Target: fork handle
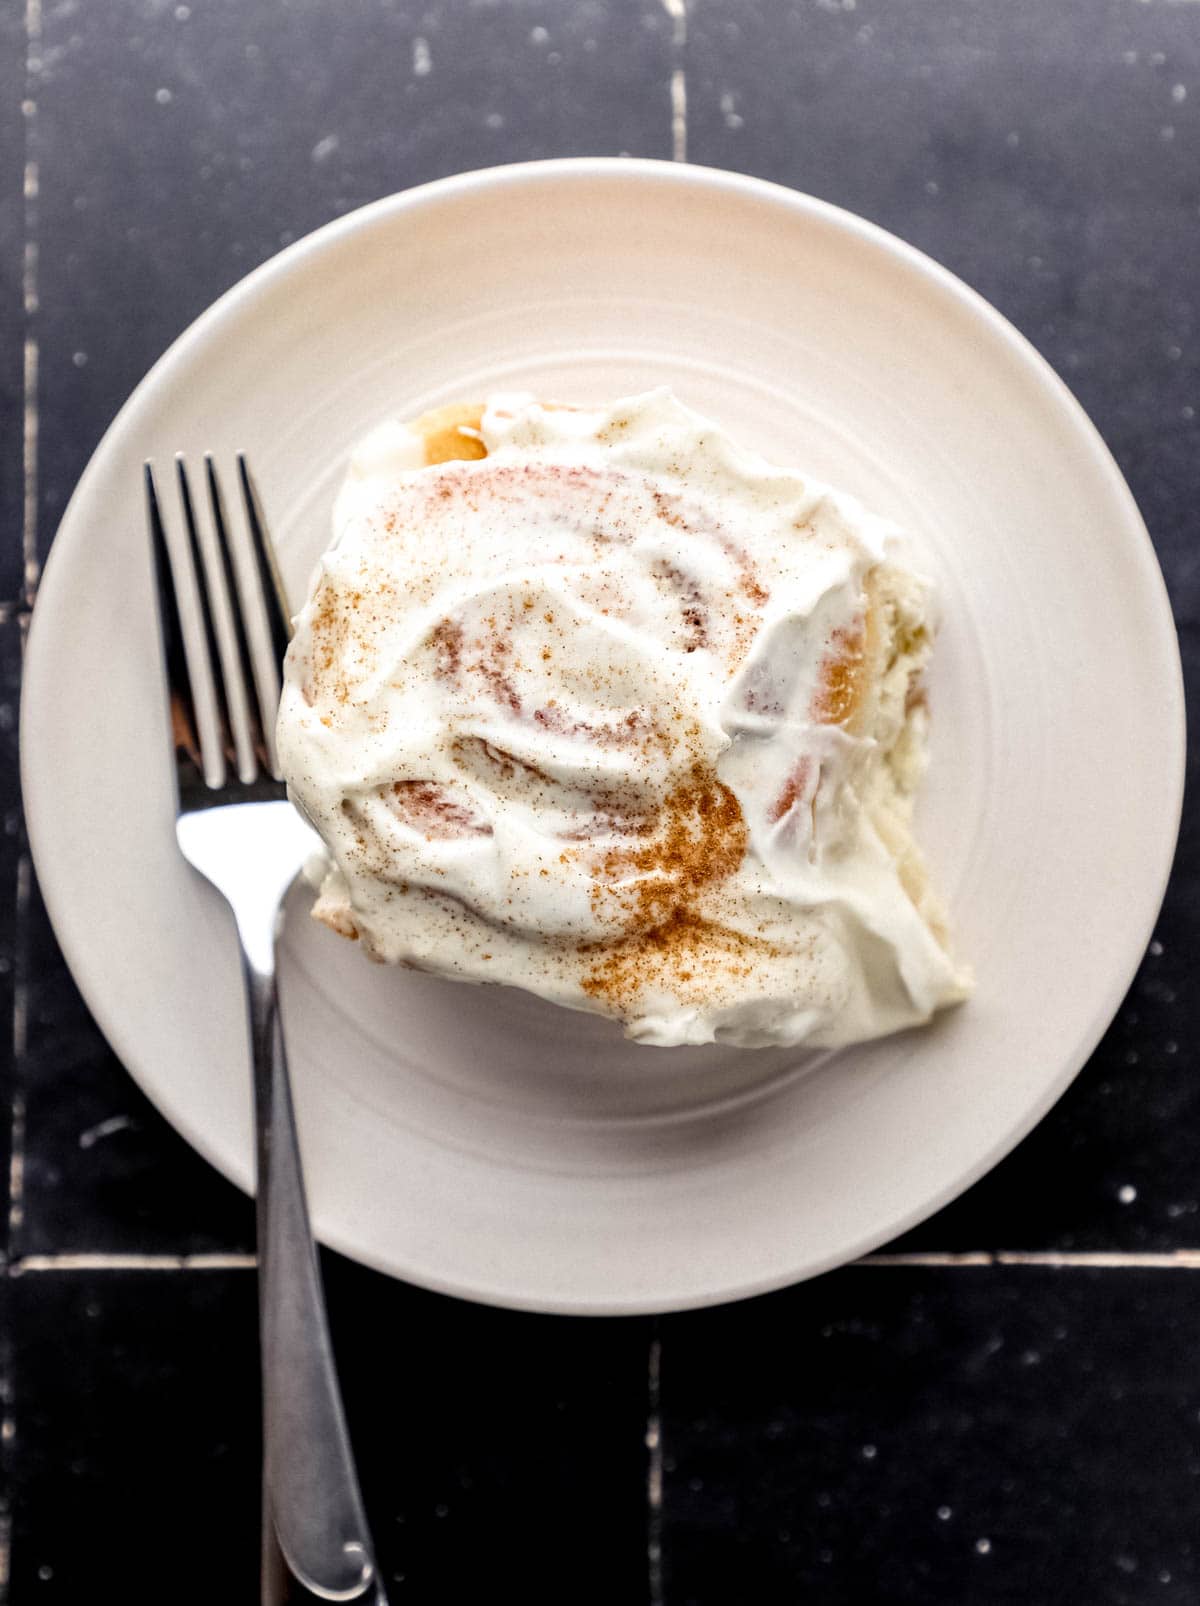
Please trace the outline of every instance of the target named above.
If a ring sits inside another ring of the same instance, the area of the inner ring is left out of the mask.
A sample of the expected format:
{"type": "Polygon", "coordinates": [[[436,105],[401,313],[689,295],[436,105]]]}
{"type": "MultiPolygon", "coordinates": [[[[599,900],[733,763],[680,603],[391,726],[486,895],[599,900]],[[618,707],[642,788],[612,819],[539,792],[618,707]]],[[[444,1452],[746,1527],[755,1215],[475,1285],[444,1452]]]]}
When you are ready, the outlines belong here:
{"type": "Polygon", "coordinates": [[[333,1357],[318,1260],[310,1226],[273,970],[263,970],[243,951],[250,1016],[258,1140],[257,1221],[263,1409],[265,1519],[269,1517],[288,1567],[304,1587],[327,1600],[386,1604],[360,1494],[333,1357]]]}

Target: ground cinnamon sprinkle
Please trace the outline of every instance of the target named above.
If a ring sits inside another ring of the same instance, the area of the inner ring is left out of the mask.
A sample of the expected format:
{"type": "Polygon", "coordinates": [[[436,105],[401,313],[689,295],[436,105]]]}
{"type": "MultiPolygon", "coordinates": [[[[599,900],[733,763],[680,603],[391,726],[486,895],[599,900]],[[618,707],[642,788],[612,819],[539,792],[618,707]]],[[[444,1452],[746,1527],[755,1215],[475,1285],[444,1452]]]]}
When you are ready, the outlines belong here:
{"type": "Polygon", "coordinates": [[[757,957],[776,954],[778,950],[765,939],[747,935],[701,916],[681,906],[660,924],[607,945],[593,945],[600,956],[580,984],[584,993],[620,1006],[627,1004],[657,983],[679,1000],[700,1003],[711,1000],[719,985],[719,975],[747,977],[757,957]]]}
{"type": "Polygon", "coordinates": [[[706,890],[736,872],[746,852],[748,833],[736,796],[705,764],[695,763],[685,781],[666,798],[654,837],[635,846],[610,850],[597,865],[593,902],[599,911],[615,900],[622,911],[627,931],[616,942],[589,945],[582,951],[597,958],[582,982],[584,993],[620,1004],[642,993],[652,981],[691,982],[696,966],[716,952],[728,963],[757,944],[701,915],[696,906],[706,890]]]}
{"type": "Polygon", "coordinates": [[[325,581],[317,592],[311,624],[311,648],[309,664],[311,687],[310,704],[318,696],[329,694],[340,704],[345,704],[350,696],[345,661],[351,630],[350,610],[338,595],[334,586],[325,581]]]}

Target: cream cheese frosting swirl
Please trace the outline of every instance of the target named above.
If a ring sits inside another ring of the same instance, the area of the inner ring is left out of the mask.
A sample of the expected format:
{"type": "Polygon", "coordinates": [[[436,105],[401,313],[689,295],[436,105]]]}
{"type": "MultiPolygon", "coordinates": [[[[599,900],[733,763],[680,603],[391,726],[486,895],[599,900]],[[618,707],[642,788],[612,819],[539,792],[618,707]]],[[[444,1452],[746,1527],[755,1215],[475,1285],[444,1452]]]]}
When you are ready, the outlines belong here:
{"type": "Polygon", "coordinates": [[[922,1021],[967,990],[908,829],[926,721],[920,677],[932,637],[929,587],[901,563],[900,533],[825,486],[756,458],[662,389],[593,409],[552,408],[524,395],[496,395],[459,434],[460,454],[433,463],[428,430],[385,424],[357,449],[335,509],[333,543],[317,568],[287,659],[277,741],[292,796],[322,836],[330,858],[315,913],[378,959],[470,981],[517,984],[558,1003],[613,1016],[639,1041],[842,1044],[922,1021]]]}

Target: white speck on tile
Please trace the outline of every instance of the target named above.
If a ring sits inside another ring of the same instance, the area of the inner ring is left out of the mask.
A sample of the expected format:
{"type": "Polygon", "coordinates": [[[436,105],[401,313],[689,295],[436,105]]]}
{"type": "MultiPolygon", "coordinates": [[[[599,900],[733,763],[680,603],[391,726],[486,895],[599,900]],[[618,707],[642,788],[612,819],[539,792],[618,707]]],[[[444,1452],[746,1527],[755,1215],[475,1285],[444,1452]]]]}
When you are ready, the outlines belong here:
{"type": "Polygon", "coordinates": [[[719,106],[726,126],[732,130],[737,130],[744,126],[744,118],[737,112],[735,95],[729,91],[724,91],[720,97],[719,106]]]}
{"type": "Polygon", "coordinates": [[[1179,1046],[1177,1040],[1169,1039],[1164,1046],[1164,1052],[1169,1056],[1177,1055],[1179,1046]]]}
{"type": "Polygon", "coordinates": [[[172,101],[173,97],[172,91],[166,86],[157,88],[154,95],[155,102],[160,105],[167,105],[172,101]]]}
{"type": "Polygon", "coordinates": [[[924,186],[925,193],[931,196],[937,196],[940,192],[940,185],[936,180],[930,179],[925,181],[924,186]]]}
{"type": "Polygon", "coordinates": [[[868,1460],[872,1460],[876,1458],[877,1454],[877,1447],[873,1444],[869,1443],[863,1445],[861,1451],[863,1459],[868,1460]]]}
{"type": "Polygon", "coordinates": [[[176,20],[181,22],[186,21],[191,17],[191,7],[185,4],[179,4],[174,9],[174,16],[176,20]]]}
{"type": "MultiPolygon", "coordinates": [[[[1195,415],[1194,407],[1186,403],[1181,409],[1181,415],[1185,420],[1189,421],[1193,419],[1195,415]]],[[[1169,1001],[1173,1001],[1173,995],[1169,1001]]]]}
{"type": "Polygon", "coordinates": [[[1157,1575],[1159,1583],[1168,1584],[1172,1581],[1172,1575],[1168,1569],[1161,1569],[1157,1575]]]}
{"type": "Polygon", "coordinates": [[[830,1564],[833,1559],[833,1553],[831,1549],[823,1548],[819,1552],[819,1560],[824,1564],[830,1564]]]}
{"type": "Polygon", "coordinates": [[[1123,1573],[1130,1575],[1137,1571],[1138,1563],[1135,1557],[1125,1554],[1119,1554],[1114,1558],[1116,1566],[1123,1573]]]}
{"type": "Polygon", "coordinates": [[[645,1441],[648,1449],[646,1494],[647,1500],[647,1577],[649,1606],[663,1606],[663,1487],[666,1458],[664,1454],[661,1411],[661,1374],[662,1346],[657,1320],[653,1327],[647,1354],[646,1430],[645,1441]]]}
{"type": "Polygon", "coordinates": [[[1005,138],[1005,142],[1008,147],[1014,149],[1020,146],[1020,133],[1016,129],[1008,132],[1005,138]]]}
{"type": "Polygon", "coordinates": [[[856,36],[857,42],[864,45],[869,44],[874,36],[874,27],[870,24],[864,24],[857,29],[856,36]]]}
{"type": "Polygon", "coordinates": [[[80,1133],[78,1141],[80,1149],[88,1150],[104,1138],[130,1128],[133,1123],[128,1115],[118,1115],[109,1118],[80,1133]]]}
{"type": "Polygon", "coordinates": [[[1182,348],[1175,344],[1170,344],[1166,349],[1166,354],[1169,360],[1176,361],[1182,356],[1182,348]]]}
{"type": "Polygon", "coordinates": [[[76,368],[83,368],[86,364],[88,360],[86,351],[82,350],[76,350],[72,356],[72,362],[76,368]]]}
{"type": "Polygon", "coordinates": [[[986,1537],[981,1537],[975,1541],[975,1551],[981,1555],[986,1555],[990,1553],[992,1547],[990,1539],[986,1537]]]}
{"type": "Polygon", "coordinates": [[[1161,66],[1165,64],[1166,60],[1166,56],[1164,52],[1156,51],[1151,53],[1148,59],[1151,65],[1156,66],[1161,66]]]}
{"type": "Polygon", "coordinates": [[[1175,136],[1175,128],[1171,125],[1163,125],[1160,129],[1160,138],[1165,142],[1170,142],[1174,140],[1175,136]]]}
{"type": "Polygon", "coordinates": [[[828,1509],[832,1503],[832,1495],[827,1491],[819,1491],[816,1498],[818,1507],[822,1509],[828,1509]]]}
{"type": "Polygon", "coordinates": [[[674,160],[684,163],[687,159],[687,91],[686,78],[683,68],[677,67],[672,71],[670,85],[672,144],[672,155],[674,160]]]}
{"type": "Polygon", "coordinates": [[[22,101],[21,106],[22,116],[27,119],[31,119],[36,115],[37,105],[35,99],[27,98],[22,101]]]}
{"type": "Polygon", "coordinates": [[[952,1513],[952,1508],[948,1505],[942,1505],[937,1508],[936,1516],[939,1520],[944,1522],[950,1520],[952,1513]]]}
{"type": "Polygon", "coordinates": [[[313,147],[311,153],[311,160],[317,164],[325,163],[338,149],[340,142],[338,135],[330,134],[321,138],[313,147]]]}
{"type": "Polygon", "coordinates": [[[530,42],[536,46],[542,46],[546,45],[549,39],[549,31],[544,25],[537,25],[531,29],[530,36],[530,42]]]}
{"type": "Polygon", "coordinates": [[[445,1503],[440,1503],[435,1506],[435,1515],[439,1518],[445,1518],[449,1513],[449,1508],[445,1503]]]}
{"type": "Polygon", "coordinates": [[[1130,1184],[1124,1184],[1117,1191],[1117,1197],[1120,1203],[1124,1205],[1130,1205],[1136,1200],[1138,1195],[1136,1187],[1130,1184]]]}
{"type": "Polygon", "coordinates": [[[484,121],[485,125],[488,129],[497,130],[502,129],[505,125],[505,120],[503,115],[497,112],[490,112],[485,117],[484,121]]]}
{"type": "Polygon", "coordinates": [[[1027,1367],[1032,1367],[1040,1364],[1041,1360],[1040,1352],[1034,1349],[1028,1349],[1021,1354],[1021,1364],[1027,1367]]]}
{"type": "Polygon", "coordinates": [[[37,1577],[42,1581],[48,1581],[52,1579],[54,1575],[52,1566],[48,1564],[41,1564],[38,1568],[37,1577]]]}
{"type": "Polygon", "coordinates": [[[286,230],[281,231],[278,237],[278,242],[282,247],[292,243],[295,237],[293,231],[284,229],[286,230]]]}
{"type": "Polygon", "coordinates": [[[1177,83],[1172,87],[1171,94],[1171,99],[1174,104],[1182,104],[1187,98],[1187,87],[1182,83],[1177,83]]]}
{"type": "Polygon", "coordinates": [[[414,76],[421,77],[428,76],[432,69],[433,64],[431,50],[428,42],[424,37],[418,36],[413,40],[412,69],[414,76]]]}
{"type": "Polygon", "coordinates": [[[1163,943],[1155,938],[1149,945],[1149,952],[1154,957],[1161,957],[1164,951],[1163,943]]]}
{"type": "Polygon", "coordinates": [[[1136,50],[1125,50],[1123,53],[1123,60],[1125,64],[1131,66],[1136,65],[1139,59],[1139,52],[1136,50]]]}
{"type": "Polygon", "coordinates": [[[562,60],[561,52],[556,50],[552,50],[547,53],[547,62],[551,65],[558,65],[562,60]]]}

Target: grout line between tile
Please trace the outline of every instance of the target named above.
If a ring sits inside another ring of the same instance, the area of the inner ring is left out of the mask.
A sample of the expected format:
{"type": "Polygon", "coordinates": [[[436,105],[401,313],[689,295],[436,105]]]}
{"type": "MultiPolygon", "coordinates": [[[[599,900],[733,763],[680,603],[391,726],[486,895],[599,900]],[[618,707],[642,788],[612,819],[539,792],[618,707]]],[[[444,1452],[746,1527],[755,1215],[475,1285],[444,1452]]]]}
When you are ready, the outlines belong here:
{"type": "Polygon", "coordinates": [[[254,1254],[215,1252],[186,1255],[120,1253],[72,1253],[29,1255],[13,1261],[7,1269],[11,1277],[51,1272],[126,1271],[162,1272],[252,1270],[258,1265],[254,1254]]]}
{"type": "Polygon", "coordinates": [[[25,141],[22,290],[24,315],[22,461],[23,495],[22,537],[24,601],[31,606],[40,576],[38,544],[38,436],[39,350],[37,324],[39,305],[38,270],[38,200],[40,185],[37,157],[37,116],[36,81],[41,69],[42,12],[40,0],[25,0],[25,97],[22,104],[25,126],[25,141]]]}
{"type": "MultiPolygon", "coordinates": [[[[1127,1269],[1200,1271],[1200,1248],[1182,1248],[1168,1251],[1040,1251],[886,1252],[861,1258],[850,1265],[867,1269],[1024,1267],[1060,1269],[1127,1269]]],[[[55,1272],[118,1271],[148,1271],[152,1272],[254,1270],[258,1264],[256,1255],[242,1252],[212,1252],[187,1255],[89,1252],[24,1255],[11,1261],[6,1269],[9,1276],[55,1272]]],[[[656,1326],[649,1353],[647,1448],[650,1452],[648,1492],[652,1510],[661,1499],[662,1457],[659,1388],[661,1361],[661,1339],[656,1326]]]]}
{"type": "Polygon", "coordinates": [[[687,42],[687,0],[662,0],[662,5],[672,23],[672,56],[673,64],[669,82],[671,114],[672,159],[681,162],[687,161],[687,80],[684,62],[687,42]]]}
{"type": "Polygon", "coordinates": [[[22,1079],[27,1050],[28,1022],[28,930],[32,888],[32,867],[27,849],[18,858],[14,902],[15,955],[12,997],[11,1050],[14,1078],[10,1106],[10,1133],[8,1187],[7,1238],[8,1252],[13,1253],[15,1240],[24,1220],[24,1179],[26,1100],[22,1079]]]}
{"type": "Polygon", "coordinates": [[[647,1553],[649,1606],[663,1606],[662,1533],[663,1459],[661,1404],[661,1335],[659,1321],[655,1317],[648,1352],[647,1423],[645,1442],[648,1453],[647,1486],[647,1553]]]}
{"type": "MultiPolygon", "coordinates": [[[[4,610],[5,623],[16,614],[21,620],[23,653],[26,622],[40,576],[38,545],[38,438],[39,352],[36,322],[39,308],[37,224],[40,181],[36,150],[36,101],[33,84],[41,68],[42,0],[26,0],[24,15],[25,51],[22,114],[24,126],[22,293],[23,338],[22,383],[22,584],[19,606],[4,610]]],[[[32,894],[32,866],[22,834],[14,892],[14,962],[11,1031],[13,1083],[10,1111],[6,1252],[10,1254],[23,1217],[26,1102],[23,1081],[28,1035],[28,965],[29,917],[32,894]]],[[[7,1331],[1,1348],[3,1413],[0,1417],[0,1456],[6,1490],[12,1487],[12,1455],[17,1432],[13,1344],[7,1331]]],[[[0,1606],[10,1601],[12,1514],[6,1492],[0,1510],[0,1606]]]]}
{"type": "Polygon", "coordinates": [[[1180,1248],[1166,1251],[1051,1251],[885,1252],[864,1257],[853,1264],[868,1268],[935,1267],[1045,1267],[1057,1269],[1131,1269],[1200,1270],[1200,1248],[1180,1248]]]}
{"type": "Polygon", "coordinates": [[[968,1252],[903,1252],[889,1253],[885,1251],[863,1257],[852,1264],[865,1267],[941,1267],[964,1266],[990,1266],[996,1262],[993,1252],[974,1251],[968,1252]]]}

